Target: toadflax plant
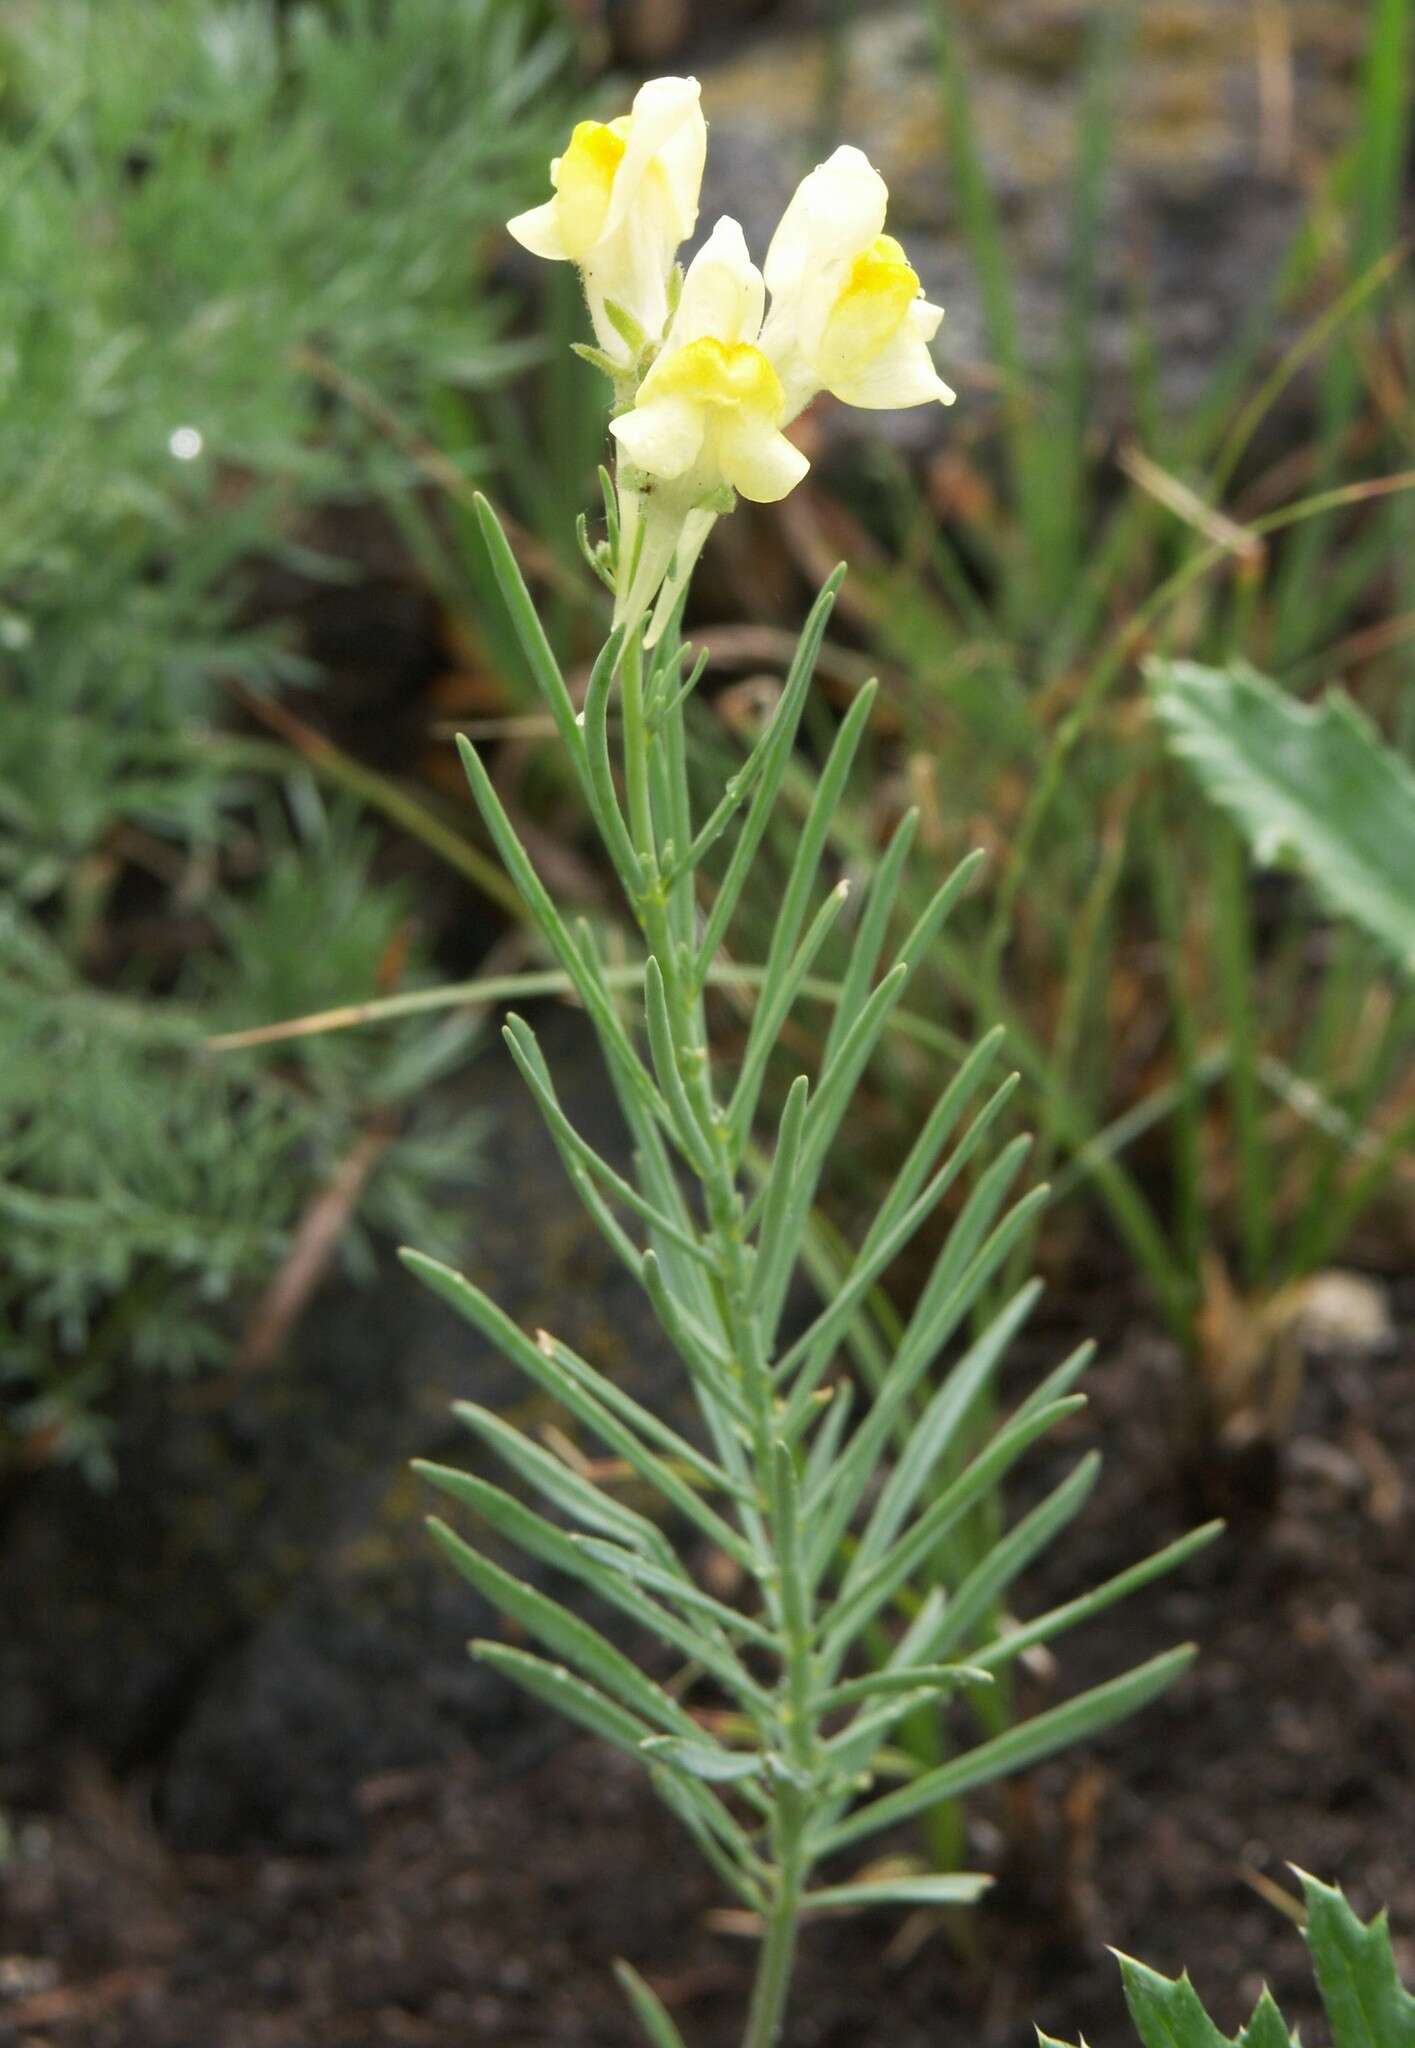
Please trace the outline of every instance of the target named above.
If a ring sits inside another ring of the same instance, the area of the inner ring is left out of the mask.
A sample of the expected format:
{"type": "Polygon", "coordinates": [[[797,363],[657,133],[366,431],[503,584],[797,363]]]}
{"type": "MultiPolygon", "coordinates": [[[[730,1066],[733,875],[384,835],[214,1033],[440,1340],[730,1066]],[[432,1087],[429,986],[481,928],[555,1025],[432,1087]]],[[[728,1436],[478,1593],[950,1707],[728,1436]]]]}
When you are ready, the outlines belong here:
{"type": "MultiPolygon", "coordinates": [[[[815,901],[829,826],[871,709],[863,690],[841,722],[797,847],[766,962],[751,970],[724,957],[736,907],[781,787],[841,572],[816,601],[773,713],[714,803],[695,814],[686,761],[685,704],[701,672],[678,638],[685,585],[709,527],[736,499],[779,500],[808,467],[782,429],[819,390],[870,408],[951,399],[927,351],[940,317],[885,225],[886,187],[860,152],[843,147],[801,183],[758,272],[735,222],[720,221],[681,278],[672,259],[695,223],[706,136],[695,80],[650,82],[620,121],[580,124],[552,170],[554,197],[510,226],[527,248],[580,266],[596,337],[590,353],[614,383],[618,478],[605,478],[606,538],[586,551],[614,595],[614,622],[577,710],[491,508],[480,513],[498,583],[645,948],[640,968],[608,973],[585,926],[567,923],[528,858],[475,749],[463,742],[465,767],[483,819],[532,916],[587,1012],[636,1149],[631,1178],[602,1158],[568,1121],[533,1029],[512,1016],[504,1035],[582,1202],[645,1293],[695,1396],[701,1429],[685,1435],[546,1330],[528,1336],[470,1281],[416,1253],[407,1263],[633,1476],[635,1501],[469,1402],[460,1417],[539,1506],[480,1477],[424,1465],[427,1478],[537,1565],[587,1587],[665,1647],[680,1669],[664,1686],[571,1609],[434,1521],[450,1559],[529,1643],[477,1642],[474,1655],[636,1759],[763,1935],[744,2048],[779,2040],[801,1915],[861,1905],[971,1902],[987,1879],[900,1863],[815,1878],[817,1867],[903,1821],[1104,1727],[1158,1694],[1189,1660],[1182,1647],[1071,1700],[923,1771],[886,1746],[901,1718],[993,1681],[1015,1658],[1165,1569],[1213,1532],[1198,1534],[1022,1627],[1001,1618],[1006,1588],[1078,1509],[1095,1478],[1094,1457],[945,1584],[948,1542],[1034,1442],[1075,1409],[1084,1349],[1062,1363],[1002,1425],[980,1428],[987,1388],[1037,1292],[1030,1286],[984,1315],[984,1298],[1041,1197],[1006,1206],[1021,1147],[984,1164],[983,1141],[1008,1088],[981,1094],[996,1040],[984,1040],[948,1079],[836,1292],[802,1328],[784,1319],[815,1196],[866,1063],[974,866],[951,873],[880,974],[914,819],[895,831],[864,902],[819,1071],[791,1085],[764,1161],[753,1139],[766,1068],[848,891],[842,881],[815,901]],[[979,1169],[885,1372],[859,1401],[837,1359],[852,1317],[971,1166],[979,1169]],[[731,1063],[713,1057],[705,999],[722,975],[759,989],[744,1047],[731,1063]],[[704,1543],[736,1565],[748,1597],[739,1609],[694,1576],[689,1559],[704,1543]],[[937,1382],[933,1367],[970,1315],[969,1343],[937,1382]]],[[[624,1987],[650,2041],[682,2048],[676,2024],[627,1964],[624,1987]]]]}

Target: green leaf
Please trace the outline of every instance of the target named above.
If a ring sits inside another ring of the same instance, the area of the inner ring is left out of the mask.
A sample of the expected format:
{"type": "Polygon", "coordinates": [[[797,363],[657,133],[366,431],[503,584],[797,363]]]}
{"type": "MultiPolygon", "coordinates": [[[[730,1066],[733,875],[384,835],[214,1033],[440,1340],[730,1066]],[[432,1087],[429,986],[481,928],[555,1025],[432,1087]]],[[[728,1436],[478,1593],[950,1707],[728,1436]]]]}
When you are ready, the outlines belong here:
{"type": "Polygon", "coordinates": [[[1415,2048],[1415,2001],[1399,1981],[1385,1915],[1363,1926],[1340,1892],[1299,1871],[1308,1909],[1307,1938],[1332,2031],[1334,2048],[1415,2048]]]}
{"type": "Polygon", "coordinates": [[[668,1765],[709,1783],[734,1783],[761,1776],[763,1768],[762,1756],[754,1753],[729,1750],[684,1738],[664,1735],[649,1738],[642,1746],[645,1755],[654,1761],[668,1765]]]}
{"type": "Polygon", "coordinates": [[[762,837],[767,828],[791,756],[793,744],[823,637],[845,569],[842,563],[826,581],[803,628],[783,691],[769,726],[747,813],[702,933],[694,965],[694,979],[701,984],[724,939],[762,837]]]}
{"type": "Polygon", "coordinates": [[[413,1469],[434,1486],[470,1510],[525,1553],[589,1585],[599,1595],[718,1678],[726,1690],[747,1706],[769,1712],[769,1698],[744,1670],[729,1645],[651,1599],[636,1578],[606,1564],[564,1530],[547,1521],[504,1490],[473,1475],[424,1461],[414,1461],[413,1469]]]}
{"type": "Polygon", "coordinates": [[[510,1574],[471,1547],[438,1518],[429,1518],[428,1529],[455,1567],[491,1605],[626,1706],[671,1730],[693,1730],[696,1725],[686,1711],[596,1630],[554,1600],[510,1574]]]}
{"type": "Polygon", "coordinates": [[[566,1668],[501,1643],[481,1639],[469,1645],[473,1657],[608,1742],[642,1760],[642,1743],[652,1735],[653,1729],[579,1679],[566,1668]]]}
{"type": "MultiPolygon", "coordinates": [[[[1400,1983],[1385,1914],[1363,1925],[1340,1892],[1299,1871],[1307,1906],[1306,1936],[1331,2030],[1333,2048],[1415,2048],[1415,2000],[1400,1983]]],[[[1119,1960],[1127,2003],[1143,2048],[1298,2048],[1298,2035],[1290,2031],[1270,1993],[1265,1989],[1246,2027],[1231,2041],[1210,2019],[1187,1974],[1173,1980],[1122,1954],[1119,1960]]],[[[1064,2048],[1062,2044],[1039,2034],[1040,2048],[1064,2048]]]]}
{"type": "Polygon", "coordinates": [[[1145,2048],[1233,2048],[1207,2015],[1187,1975],[1172,1981],[1130,1958],[1121,1956],[1119,1960],[1128,2008],[1145,2048]]]}
{"type": "Polygon", "coordinates": [[[1152,660],[1146,667],[1147,681],[1174,751],[1189,762],[1208,795],[1239,824],[1260,863],[1288,865],[1304,875],[1333,913],[1349,918],[1388,949],[1408,972],[1415,972],[1415,776],[1345,694],[1333,689],[1315,709],[1294,701],[1245,663],[1219,670],[1188,662],[1152,660]]]}
{"type": "Polygon", "coordinates": [[[958,1664],[917,1664],[875,1670],[832,1687],[820,1702],[823,1712],[883,1696],[921,1689],[949,1692],[966,1685],[993,1683],[992,1674],[977,1666],[958,1664]]]}
{"type": "Polygon", "coordinates": [[[551,1503],[583,1527],[602,1532],[620,1542],[673,1559],[660,1530],[491,1411],[469,1401],[453,1404],[457,1419],[476,1434],[499,1459],[551,1503]]]}
{"type": "Polygon", "coordinates": [[[1009,1422],[987,1444],[952,1483],[941,1489],[907,1531],[858,1577],[848,1573],[840,1595],[830,1610],[822,1657],[827,1668],[838,1662],[848,1645],[884,1603],[935,1550],[944,1537],[979,1499],[991,1494],[1014,1463],[1055,1424],[1084,1405],[1084,1397],[1074,1396],[1009,1422]]]}
{"type": "Polygon", "coordinates": [[[727,1635],[738,1634],[766,1649],[775,1648],[775,1639],[760,1622],[726,1605],[680,1574],[667,1572],[637,1551],[591,1537],[576,1537],[571,1540],[605,1566],[711,1620],[727,1635]]]}
{"type": "Polygon", "coordinates": [[[1196,1654],[1193,1645],[1184,1645],[1161,1655],[1119,1677],[1012,1728],[852,1814],[829,1830],[816,1845],[820,1855],[987,1783],[1026,1768],[1061,1749],[1096,1734],[1150,1702],[1178,1678],[1196,1654]]]}
{"type": "Polygon", "coordinates": [[[649,2042],[656,2048],[686,2048],[682,2038],[662,2002],[626,1961],[619,1960],[614,1963],[615,1974],[649,2042]]]}
{"type": "Polygon", "coordinates": [[[953,1906],[974,1904],[995,1881],[987,1875],[966,1873],[930,1873],[846,1884],[806,1893],[801,1900],[803,1910],[849,1909],[897,1905],[953,1906]]]}
{"type": "Polygon", "coordinates": [[[587,779],[583,741],[574,705],[520,569],[495,510],[480,491],[474,497],[476,515],[498,585],[528,665],[556,725],[557,733],[582,783],[587,779]]]}
{"type": "Polygon", "coordinates": [[[1007,1632],[984,1650],[972,1653],[974,1661],[982,1670],[997,1671],[1036,1643],[1045,1642],[1090,1619],[1119,1600],[1177,1568],[1224,1533],[1225,1523],[1215,1520],[1183,1536],[1089,1592],[1007,1632]]]}

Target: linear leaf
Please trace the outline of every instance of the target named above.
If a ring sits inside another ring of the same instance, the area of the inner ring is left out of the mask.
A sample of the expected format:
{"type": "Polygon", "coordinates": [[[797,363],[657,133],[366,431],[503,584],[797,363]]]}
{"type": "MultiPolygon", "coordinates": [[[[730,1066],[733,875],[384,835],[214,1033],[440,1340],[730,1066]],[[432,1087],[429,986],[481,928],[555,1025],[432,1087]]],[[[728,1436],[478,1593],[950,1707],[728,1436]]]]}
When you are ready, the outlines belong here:
{"type": "Polygon", "coordinates": [[[429,1518],[429,1531],[457,1570],[500,1612],[518,1624],[543,1645],[626,1706],[669,1730],[692,1731],[696,1725],[686,1711],[595,1629],[548,1596],[510,1574],[474,1549],[438,1518],[429,1518]]]}
{"type": "Polygon", "coordinates": [[[652,2048],[686,2048],[682,2037],[662,2003],[651,1989],[626,1961],[617,1960],[614,1965],[615,1974],[652,2048]]]}
{"type": "Polygon", "coordinates": [[[974,1904],[995,1882],[987,1875],[964,1873],[927,1873],[918,1875],[850,1883],[806,1893],[801,1902],[803,1910],[851,1909],[899,1905],[954,1906],[974,1904]]]}
{"type": "Polygon", "coordinates": [[[874,1565],[845,1587],[831,1608],[822,1661],[828,1666],[839,1658],[862,1627],[927,1558],[947,1532],[974,1503],[993,1488],[1018,1457],[1065,1416],[1085,1404],[1082,1397],[1072,1397],[1005,1426],[954,1481],[935,1497],[908,1531],[874,1565]]]}
{"type": "Polygon", "coordinates": [[[770,1708],[769,1698],[744,1670],[728,1644],[653,1600],[634,1577],[607,1566],[565,1531],[536,1514],[514,1496],[474,1475],[422,1461],[414,1461],[414,1469],[443,1493],[458,1501],[530,1556],[581,1581],[636,1622],[715,1676],[728,1692],[759,1713],[770,1708]]]}
{"type": "Polygon", "coordinates": [[[642,1742],[653,1733],[652,1728],[575,1676],[569,1669],[502,1643],[479,1639],[470,1646],[473,1657],[605,1740],[642,1761],[642,1742]]]}
{"type": "Polygon", "coordinates": [[[673,1555],[661,1531],[633,1510],[480,1404],[464,1401],[453,1404],[457,1419],[474,1432],[500,1460],[552,1504],[585,1528],[597,1530],[617,1541],[671,1560],[673,1555]]]}
{"type": "MultiPolygon", "coordinates": [[[[711,1266],[710,1256],[697,1239],[660,1211],[603,1159],[571,1124],[562,1107],[535,1034],[523,1019],[512,1013],[507,1016],[502,1035],[517,1066],[537,1102],[561,1154],[577,1161],[638,1217],[685,1252],[711,1266]]],[[[635,1251],[630,1263],[636,1265],[639,1254],[635,1251]]]]}
{"type": "Polygon", "coordinates": [[[886,1549],[906,1520],[980,1394],[999,1367],[1013,1338],[1031,1313],[1042,1291],[1040,1281],[1028,1282],[995,1317],[944,1380],[909,1433],[908,1441],[882,1489],[851,1566],[863,1571],[886,1549]]]}
{"type": "Polygon", "coordinates": [[[834,571],[822,589],[803,628],[784,687],[769,728],[762,767],[728,865],[706,921],[695,960],[694,978],[700,985],[724,939],[762,837],[768,825],[791,756],[795,736],[837,590],[845,574],[843,563],[834,571]]]}
{"type": "Polygon", "coordinates": [[[648,1738],[643,1745],[644,1753],[654,1760],[686,1773],[691,1777],[710,1783],[736,1783],[762,1775],[763,1759],[757,1754],[714,1747],[685,1738],[666,1736],[648,1738]]]}
{"type": "Polygon", "coordinates": [[[825,1712],[879,1697],[919,1689],[950,1692],[964,1685],[992,1683],[992,1675],[977,1666],[956,1664],[919,1664],[872,1671],[832,1687],[823,1697],[820,1708],[825,1712]]]}
{"type": "Polygon", "coordinates": [[[827,1064],[858,1014],[874,978],[890,920],[899,893],[905,864],[916,836],[919,819],[917,807],[904,813],[873,875],[867,899],[855,933],[838,1000],[827,1034],[823,1060],[827,1064]]]}
{"type": "MultiPolygon", "coordinates": [[[[1223,1534],[1224,1522],[1215,1520],[1183,1536],[1093,1590],[1007,1632],[994,1643],[970,1654],[980,1668],[995,1672],[1037,1643],[1048,1641],[1099,1614],[1115,1602],[1179,1566],[1223,1534]]],[[[922,1630],[920,1640],[928,1641],[934,1632],[931,1626],[922,1630]]]]}
{"type": "Polygon", "coordinates": [[[479,491],[474,496],[475,510],[496,580],[533,677],[547,705],[570,760],[583,779],[585,772],[584,748],[574,706],[525,581],[493,506],[479,491]]]}
{"type": "Polygon", "coordinates": [[[765,1647],[774,1647],[774,1639],[758,1622],[721,1602],[691,1581],[663,1570],[637,1552],[590,1537],[575,1537],[574,1541],[603,1564],[676,1601],[711,1620],[727,1634],[739,1634],[765,1647]]]}
{"type": "Polygon", "coordinates": [[[1009,1530],[963,1580],[948,1606],[938,1636],[927,1646],[930,1656],[943,1656],[968,1640],[975,1625],[988,1614],[1009,1585],[1079,1511],[1095,1486],[1101,1464],[1100,1454],[1092,1451],[1037,1507],[1009,1530]]]}
{"type": "Polygon", "coordinates": [[[1065,1747],[1088,1738],[1141,1708],[1174,1682],[1195,1656],[1193,1645],[1183,1645],[1012,1728],[852,1814],[828,1831],[816,1846],[821,1855],[1000,1777],[1026,1768],[1065,1747]]]}

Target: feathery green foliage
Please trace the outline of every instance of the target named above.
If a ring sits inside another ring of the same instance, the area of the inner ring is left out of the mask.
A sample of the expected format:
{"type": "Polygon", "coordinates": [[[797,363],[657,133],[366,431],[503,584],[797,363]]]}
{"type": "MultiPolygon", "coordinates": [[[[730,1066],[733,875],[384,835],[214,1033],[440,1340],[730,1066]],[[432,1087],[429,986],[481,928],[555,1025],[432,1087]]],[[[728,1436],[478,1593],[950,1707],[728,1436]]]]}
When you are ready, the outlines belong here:
{"type": "Polygon", "coordinates": [[[409,988],[427,977],[410,900],[377,872],[370,836],[283,745],[226,736],[232,681],[259,692],[317,678],[281,611],[292,576],[339,583],[345,566],[309,545],[316,510],[412,474],[344,394],[365,384],[425,428],[448,389],[486,392],[527,357],[491,284],[489,227],[519,200],[547,150],[567,49],[532,0],[412,0],[391,10],[363,0],[281,9],[262,0],[60,0],[0,11],[0,700],[0,885],[9,903],[0,940],[0,1202],[7,1237],[0,1305],[5,1456],[74,1456],[105,1473],[111,1403],[131,1367],[186,1373],[227,1354],[251,1299],[291,1246],[302,1213],[367,1141],[370,1161],[344,1252],[364,1268],[368,1223],[435,1233],[430,1191],[472,1158],[471,1131],[437,1127],[415,1104],[421,1086],[465,1045],[465,1027],[400,1026],[378,1046],[313,1042],[297,1051],[205,1055],[205,1035],[376,993],[399,958],[409,988]]]}

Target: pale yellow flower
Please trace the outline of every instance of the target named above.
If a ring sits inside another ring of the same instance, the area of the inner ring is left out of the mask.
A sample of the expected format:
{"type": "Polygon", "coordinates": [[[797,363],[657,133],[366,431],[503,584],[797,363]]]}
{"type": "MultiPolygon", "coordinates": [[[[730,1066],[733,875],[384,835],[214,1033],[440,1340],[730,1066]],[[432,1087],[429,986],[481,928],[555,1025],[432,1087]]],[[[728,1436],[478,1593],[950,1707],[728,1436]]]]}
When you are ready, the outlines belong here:
{"type": "Polygon", "coordinates": [[[763,279],[749,256],[739,224],[723,218],[688,269],[678,307],[662,349],[639,388],[633,407],[610,423],[623,458],[651,478],[679,486],[695,504],[726,488],[761,503],[783,498],[806,473],[808,461],[780,432],[787,405],[777,370],[758,344],[764,300],[763,279]]]}
{"type": "Polygon", "coordinates": [[[929,401],[952,403],[954,394],[936,372],[929,349],[943,312],[927,301],[899,242],[884,232],[888,197],[886,183],[860,150],[844,145],[801,181],[773,237],[763,270],[772,305],[761,335],[761,346],[775,364],[783,386],[788,420],[823,389],[850,405],[875,409],[905,407],[929,401]]]}
{"type": "Polygon", "coordinates": [[[651,345],[661,339],[668,313],[669,281],[677,248],[695,228],[707,138],[696,79],[663,77],[646,83],[635,96],[631,112],[608,123],[578,123],[563,154],[551,163],[552,198],[508,222],[509,232],[534,255],[574,263],[581,270],[598,346],[628,369],[636,352],[606,309],[616,307],[651,345]]]}

